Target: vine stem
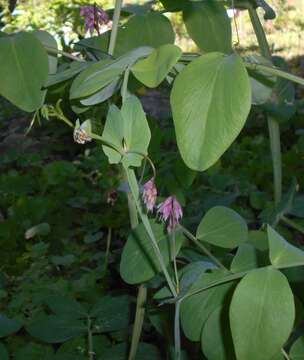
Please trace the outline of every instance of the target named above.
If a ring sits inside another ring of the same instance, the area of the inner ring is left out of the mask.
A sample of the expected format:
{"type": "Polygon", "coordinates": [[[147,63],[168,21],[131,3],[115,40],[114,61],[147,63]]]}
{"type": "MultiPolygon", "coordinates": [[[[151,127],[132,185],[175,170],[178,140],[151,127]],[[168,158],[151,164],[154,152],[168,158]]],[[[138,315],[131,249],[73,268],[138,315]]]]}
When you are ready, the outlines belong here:
{"type": "Polygon", "coordinates": [[[178,294],[180,290],[179,281],[178,271],[177,267],[176,254],[176,238],[175,229],[173,229],[172,234],[172,245],[171,250],[172,254],[171,255],[173,262],[175,278],[176,286],[176,290],[177,294],[178,294]]]}
{"type": "MultiPolygon", "coordinates": [[[[278,122],[274,119],[268,115],[268,127],[269,131],[270,145],[272,157],[273,167],[274,189],[274,200],[276,205],[278,205],[281,199],[282,195],[282,161],[280,139],[280,130],[278,122]]],[[[272,62],[272,58],[271,53],[267,39],[261,23],[255,8],[249,5],[248,9],[250,18],[257,38],[262,55],[266,58],[272,62]]]]}
{"type": "Polygon", "coordinates": [[[90,317],[88,317],[87,323],[88,341],[88,352],[89,358],[90,360],[94,360],[94,354],[95,356],[93,349],[93,339],[91,325],[92,327],[92,322],[90,317]]]}
{"type": "Polygon", "coordinates": [[[177,301],[175,305],[175,313],[174,330],[175,348],[175,360],[180,360],[181,358],[181,342],[180,323],[180,301],[177,301]]]}
{"type": "Polygon", "coordinates": [[[128,360],[134,360],[136,355],[139,343],[144,321],[145,311],[145,306],[147,299],[147,289],[144,284],[141,284],[138,289],[137,301],[136,306],[136,311],[134,324],[133,328],[131,345],[128,360]]]}
{"type": "Polygon", "coordinates": [[[177,298],[177,293],[171,278],[167,270],[163,257],[159,248],[149,220],[147,216],[143,211],[139,199],[139,190],[137,180],[133,169],[125,168],[126,174],[132,195],[139,215],[145,228],[148,235],[151,241],[152,245],[154,251],[166,280],[169,288],[173,296],[177,298]]]}
{"type": "Polygon", "coordinates": [[[284,349],[283,347],[281,350],[281,351],[283,355],[286,360],[290,360],[289,355],[287,353],[284,349]]]}
{"type": "Polygon", "coordinates": [[[181,230],[195,245],[201,249],[203,253],[209,257],[216,265],[221,268],[227,270],[227,269],[211,252],[201,243],[199,241],[191,232],[181,225],[179,225],[179,226],[181,230]]]}
{"type": "Polygon", "coordinates": [[[109,46],[108,51],[109,55],[113,56],[114,54],[118,30],[120,17],[122,5],[123,5],[123,0],[116,0],[115,2],[115,6],[113,18],[112,29],[111,33],[109,46]]]}
{"type": "Polygon", "coordinates": [[[44,47],[47,51],[47,52],[55,54],[59,54],[72,60],[74,60],[80,62],[85,62],[85,60],[71,54],[64,51],[60,50],[59,49],[47,46],[44,45],[44,47]]]}

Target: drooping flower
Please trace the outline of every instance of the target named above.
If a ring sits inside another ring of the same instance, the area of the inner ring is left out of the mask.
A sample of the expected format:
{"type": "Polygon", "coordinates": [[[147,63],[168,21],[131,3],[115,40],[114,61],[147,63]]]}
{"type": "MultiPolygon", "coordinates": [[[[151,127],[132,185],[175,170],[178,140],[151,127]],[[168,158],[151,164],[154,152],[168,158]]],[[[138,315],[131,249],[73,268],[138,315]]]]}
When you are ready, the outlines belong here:
{"type": "Polygon", "coordinates": [[[90,120],[87,120],[80,125],[80,123],[78,119],[76,122],[76,126],[75,126],[73,135],[74,141],[80,144],[84,144],[88,142],[92,141],[91,132],[91,124],[90,120]]]}
{"type": "Polygon", "coordinates": [[[175,196],[169,196],[165,201],[158,205],[158,213],[162,221],[167,222],[167,228],[168,232],[172,232],[175,229],[183,215],[183,211],[181,206],[175,196]]]}
{"type": "Polygon", "coordinates": [[[143,189],[143,195],[142,193],[143,201],[147,208],[148,212],[153,210],[155,206],[157,197],[157,189],[153,178],[144,184],[143,189]]]}
{"type": "Polygon", "coordinates": [[[86,31],[88,31],[92,34],[96,29],[98,33],[101,25],[109,23],[110,20],[108,15],[102,8],[95,6],[83,6],[80,11],[80,15],[84,17],[85,19],[85,27],[86,31]]]}

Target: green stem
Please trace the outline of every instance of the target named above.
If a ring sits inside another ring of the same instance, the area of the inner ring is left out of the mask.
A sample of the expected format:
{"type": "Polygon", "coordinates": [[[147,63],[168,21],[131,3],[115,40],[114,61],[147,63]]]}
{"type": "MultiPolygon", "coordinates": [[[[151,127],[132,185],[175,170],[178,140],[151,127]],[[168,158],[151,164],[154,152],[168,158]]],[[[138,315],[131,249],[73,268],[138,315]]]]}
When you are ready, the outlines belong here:
{"type": "Polygon", "coordinates": [[[47,52],[55,54],[59,54],[70,59],[80,62],[85,62],[85,60],[66,52],[58,49],[56,48],[51,47],[47,46],[44,46],[47,51],[47,52]]]}
{"type": "Polygon", "coordinates": [[[171,250],[172,254],[171,254],[173,262],[175,278],[176,286],[176,290],[177,294],[178,294],[180,290],[179,281],[178,271],[177,267],[176,256],[176,242],[175,229],[173,229],[172,234],[172,246],[171,250]]]}
{"type": "Polygon", "coordinates": [[[287,225],[300,232],[303,234],[304,234],[304,228],[300,225],[296,223],[290,219],[284,216],[283,216],[279,219],[282,221],[287,225]]]}
{"type": "Polygon", "coordinates": [[[147,290],[144,284],[143,284],[141,285],[140,285],[138,290],[137,301],[135,319],[133,328],[131,345],[128,360],[133,360],[135,359],[139,343],[144,321],[145,311],[145,306],[147,298],[147,290]]]}
{"type": "Polygon", "coordinates": [[[206,255],[219,267],[223,269],[227,270],[227,268],[210,252],[194,235],[184,227],[181,225],[180,224],[180,228],[184,234],[185,235],[198,247],[202,250],[202,252],[206,255]]]}
{"type": "Polygon", "coordinates": [[[121,94],[123,102],[126,100],[128,87],[128,83],[130,72],[130,68],[128,67],[125,71],[124,78],[121,90],[121,94]]]}
{"type": "Polygon", "coordinates": [[[290,360],[289,356],[284,349],[283,347],[281,350],[281,351],[285,359],[286,360],[290,360]]]}
{"type": "Polygon", "coordinates": [[[113,21],[110,40],[108,51],[109,55],[113,56],[115,48],[117,36],[119,24],[121,10],[123,2],[123,0],[116,0],[115,5],[114,13],[113,17],[113,21]]]}
{"type": "Polygon", "coordinates": [[[108,266],[110,253],[110,249],[112,237],[112,229],[110,228],[109,227],[108,232],[106,247],[105,261],[104,266],[104,273],[106,273],[108,266]]]}
{"type": "Polygon", "coordinates": [[[304,86],[304,79],[295,75],[289,73],[273,66],[269,66],[256,63],[248,61],[249,60],[244,59],[245,66],[249,69],[252,70],[257,71],[266,72],[271,75],[283,78],[290,81],[294,82],[300,85],[304,86]]]}
{"type": "Polygon", "coordinates": [[[92,330],[91,328],[92,322],[90,317],[88,317],[87,323],[88,341],[88,350],[89,360],[94,360],[94,354],[95,356],[93,349],[93,341],[92,330]]]}
{"type": "Polygon", "coordinates": [[[268,116],[268,123],[270,143],[271,152],[272,156],[273,168],[274,190],[274,197],[275,203],[277,206],[280,202],[282,197],[282,158],[281,151],[280,134],[280,130],[278,122],[272,118],[273,117],[268,116]]]}
{"type": "Polygon", "coordinates": [[[261,52],[262,56],[263,56],[271,61],[272,57],[271,53],[266,36],[258,15],[256,9],[253,8],[253,6],[248,6],[248,10],[251,22],[253,26],[258,42],[261,52]]]}
{"type": "Polygon", "coordinates": [[[178,301],[175,305],[175,315],[174,330],[175,348],[175,360],[180,360],[181,358],[181,343],[180,324],[180,301],[178,301]]]}
{"type": "MultiPolygon", "coordinates": [[[[282,195],[282,162],[281,155],[280,134],[279,123],[268,115],[268,124],[270,141],[270,145],[272,157],[273,166],[274,188],[274,200],[276,205],[278,205],[281,199],[282,195]]],[[[251,5],[248,9],[251,21],[257,38],[262,55],[270,61],[272,61],[271,51],[270,50],[265,33],[255,8],[254,9],[251,5]]]]}
{"type": "Polygon", "coordinates": [[[178,296],[171,278],[167,270],[163,257],[159,248],[149,220],[147,216],[143,211],[139,199],[139,190],[137,180],[134,171],[126,167],[125,170],[128,181],[132,195],[136,205],[137,210],[148,235],[151,241],[153,249],[158,260],[162,271],[164,275],[170,290],[173,296],[176,297],[178,296]]]}

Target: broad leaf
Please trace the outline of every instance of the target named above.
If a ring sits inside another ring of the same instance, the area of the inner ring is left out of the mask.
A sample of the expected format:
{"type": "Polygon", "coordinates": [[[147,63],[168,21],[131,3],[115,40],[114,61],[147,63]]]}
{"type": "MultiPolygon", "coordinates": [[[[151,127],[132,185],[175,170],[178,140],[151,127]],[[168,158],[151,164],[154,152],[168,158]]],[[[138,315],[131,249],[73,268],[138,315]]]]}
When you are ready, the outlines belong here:
{"type": "Polygon", "coordinates": [[[201,221],[197,230],[197,238],[208,243],[225,248],[233,248],[247,241],[248,237],[248,230],[247,225],[244,219],[237,213],[233,210],[226,207],[221,206],[217,206],[210,209],[205,215],[201,221]]]}
{"type": "Polygon", "coordinates": [[[72,84],[70,91],[70,99],[74,99],[86,97],[96,93],[97,92],[118,79],[122,75],[125,70],[139,59],[148,56],[152,52],[152,48],[148,47],[141,47],[130,52],[114,60],[109,59],[100,61],[90,66],[76,77],[72,84]]]}
{"type": "Polygon", "coordinates": [[[259,360],[269,360],[278,353],[288,338],[292,329],[295,318],[295,309],[293,295],[287,280],[285,276],[279,271],[269,267],[252,271],[243,278],[235,290],[230,307],[230,323],[236,355],[238,360],[257,360],[256,351],[259,351],[259,360]]]}
{"type": "Polygon", "coordinates": [[[290,349],[289,356],[290,360],[303,360],[304,358],[304,336],[301,336],[293,343],[290,349]]]}
{"type": "Polygon", "coordinates": [[[233,346],[232,337],[229,325],[229,317],[225,307],[220,306],[211,313],[206,322],[203,329],[201,339],[202,350],[206,356],[208,360],[231,360],[235,359],[235,356],[233,346]]]}
{"type": "Polygon", "coordinates": [[[56,52],[58,49],[57,41],[56,40],[52,35],[45,31],[39,30],[33,32],[33,34],[42,44],[46,49],[46,51],[48,54],[48,58],[49,74],[56,74],[58,60],[56,52]],[[48,48],[54,50],[55,52],[56,53],[47,50],[48,48]]]}
{"type": "MultiPolygon", "coordinates": [[[[120,266],[120,273],[124,281],[130,284],[135,284],[144,282],[149,280],[161,271],[161,268],[153,248],[151,240],[147,233],[143,224],[140,224],[129,236],[126,244],[123,249],[120,266]]],[[[171,242],[169,236],[164,231],[164,226],[155,223],[151,223],[152,228],[165,263],[167,265],[171,257],[171,242]]],[[[183,238],[177,235],[177,250],[179,250],[183,238]]]]}
{"type": "MultiPolygon", "coordinates": [[[[108,112],[107,117],[102,136],[104,140],[114,145],[121,152],[123,152],[123,147],[124,127],[122,115],[120,111],[116,105],[111,105],[108,112]]],[[[110,164],[117,164],[121,161],[121,157],[120,153],[108,146],[102,146],[103,150],[108,158],[110,164]]]]}
{"type": "Polygon", "coordinates": [[[0,356],[1,360],[9,360],[9,355],[5,346],[1,343],[0,344],[0,356]]]}
{"type": "Polygon", "coordinates": [[[105,296],[100,299],[93,307],[90,312],[90,316],[98,319],[94,323],[95,327],[100,332],[109,332],[116,331],[127,328],[129,323],[130,313],[130,302],[128,296],[121,296],[117,297],[109,296],[105,296]]]}
{"type": "MultiPolygon", "coordinates": [[[[223,305],[228,298],[234,283],[226,283],[221,285],[215,286],[186,298],[181,304],[181,323],[185,334],[191,341],[199,341],[201,336],[202,329],[208,317],[218,306],[223,305]]],[[[190,289],[189,293],[204,287],[211,283],[224,277],[226,273],[221,270],[217,270],[212,273],[204,273],[198,278],[190,289]]]]}
{"type": "Polygon", "coordinates": [[[39,360],[48,358],[48,356],[52,355],[53,351],[51,347],[47,346],[45,346],[33,343],[30,343],[25,346],[17,350],[14,357],[14,360],[39,360]]]}
{"type": "Polygon", "coordinates": [[[87,328],[85,324],[81,321],[76,319],[72,319],[68,317],[64,318],[64,317],[56,315],[45,316],[30,323],[26,328],[30,335],[44,342],[49,343],[59,343],[64,342],[70,339],[86,334],[87,328]]]}
{"type": "Polygon", "coordinates": [[[215,163],[228,148],[240,132],[244,125],[251,106],[251,89],[248,75],[241,58],[235,54],[228,56],[217,53],[210,53],[195,60],[183,70],[176,78],[171,95],[171,102],[178,146],[185,164],[193,169],[202,171],[207,169],[215,163]]]}
{"type": "Polygon", "coordinates": [[[17,332],[21,329],[22,325],[19,321],[14,319],[10,319],[5,316],[0,314],[0,338],[3,337],[5,337],[13,334],[17,332]]]}
{"type": "Polygon", "coordinates": [[[206,1],[194,2],[190,2],[188,6],[184,8],[183,17],[188,32],[191,37],[199,48],[206,52],[211,52],[216,51],[224,53],[232,53],[232,38],[231,23],[224,5],[220,2],[212,0],[204,0],[206,1]]]}
{"type": "Polygon", "coordinates": [[[304,252],[298,248],[294,246],[289,243],[270,226],[268,225],[267,231],[268,235],[270,258],[271,264],[278,268],[283,268],[304,265],[304,252]]]}
{"type": "Polygon", "coordinates": [[[132,68],[132,72],[137,79],[138,80],[148,87],[153,88],[158,86],[165,78],[174,65],[176,64],[182,54],[182,52],[179,47],[174,45],[168,44],[160,47],[154,50],[146,59],[138,61],[132,68]]]}
{"type": "MultiPolygon", "coordinates": [[[[167,17],[156,12],[150,12],[144,15],[138,15],[132,16],[126,24],[118,30],[118,34],[115,49],[115,57],[120,56],[127,53],[131,50],[145,46],[149,46],[155,48],[165,44],[173,44],[175,40],[175,35],[171,24],[167,17]]],[[[78,47],[86,47],[97,56],[104,55],[108,50],[108,46],[111,32],[110,31],[97,37],[80,40],[78,47]]]]}
{"type": "Polygon", "coordinates": [[[47,87],[52,86],[70,79],[77,75],[79,73],[86,68],[91,65],[89,62],[79,62],[75,61],[70,64],[68,68],[64,68],[64,70],[60,70],[55,74],[53,74],[49,75],[47,82],[45,86],[47,87]]]}
{"type": "Polygon", "coordinates": [[[3,37],[0,38],[0,94],[6,98],[15,105],[25,111],[30,112],[34,111],[41,107],[44,101],[45,93],[42,88],[46,82],[48,74],[48,56],[40,41],[32,34],[22,32],[17,34],[3,37]]]}
{"type": "MultiPolygon", "coordinates": [[[[148,147],[151,139],[151,134],[149,126],[147,121],[146,116],[140,101],[136,96],[129,96],[124,102],[121,109],[121,113],[123,118],[124,130],[124,152],[137,152],[147,156],[148,147]]],[[[133,153],[129,153],[124,160],[124,164],[128,164],[130,166],[140,166],[144,156],[133,153]]]]}
{"type": "Polygon", "coordinates": [[[79,303],[71,297],[66,295],[55,295],[48,297],[45,302],[48,306],[55,314],[59,316],[70,317],[75,319],[80,318],[86,318],[87,316],[87,312],[80,303],[79,303]]]}
{"type": "MultiPolygon", "coordinates": [[[[144,156],[147,152],[151,136],[150,129],[142,106],[138,98],[134,96],[129,96],[124,102],[121,111],[114,105],[110,107],[104,129],[102,136],[104,140],[116,146],[121,153],[125,153],[123,160],[124,166],[140,166],[144,156]]],[[[120,153],[107,146],[103,145],[103,149],[109,159],[109,163],[118,163],[122,160],[120,153]]]]}
{"type": "Polygon", "coordinates": [[[120,83],[120,78],[118,77],[114,80],[108,85],[96,93],[87,98],[82,99],[81,98],[80,103],[85,106],[90,106],[98,104],[103,102],[108,99],[116,92],[119,87],[120,83]]]}
{"type": "Polygon", "coordinates": [[[234,257],[230,268],[233,273],[241,272],[246,271],[257,268],[259,265],[258,251],[253,245],[246,243],[240,245],[235,256],[234,257]]]}

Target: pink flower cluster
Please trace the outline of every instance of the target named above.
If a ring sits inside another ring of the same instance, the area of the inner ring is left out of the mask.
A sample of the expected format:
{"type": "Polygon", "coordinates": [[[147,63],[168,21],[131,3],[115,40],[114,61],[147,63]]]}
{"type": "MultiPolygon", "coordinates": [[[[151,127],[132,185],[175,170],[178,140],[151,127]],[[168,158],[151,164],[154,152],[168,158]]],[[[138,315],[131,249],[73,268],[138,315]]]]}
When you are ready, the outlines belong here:
{"type": "Polygon", "coordinates": [[[107,13],[102,9],[96,6],[83,6],[80,11],[80,15],[84,17],[85,19],[85,27],[86,31],[88,31],[92,34],[96,29],[98,33],[99,31],[99,27],[104,24],[107,24],[110,20],[107,13]]]}
{"type": "MultiPolygon", "coordinates": [[[[175,196],[170,196],[163,202],[157,206],[157,212],[159,216],[162,221],[167,222],[167,228],[168,232],[172,232],[175,229],[183,215],[182,208],[175,196]]],[[[157,189],[153,178],[143,185],[143,193],[142,197],[148,211],[153,211],[156,205],[157,195],[157,189]]]]}

